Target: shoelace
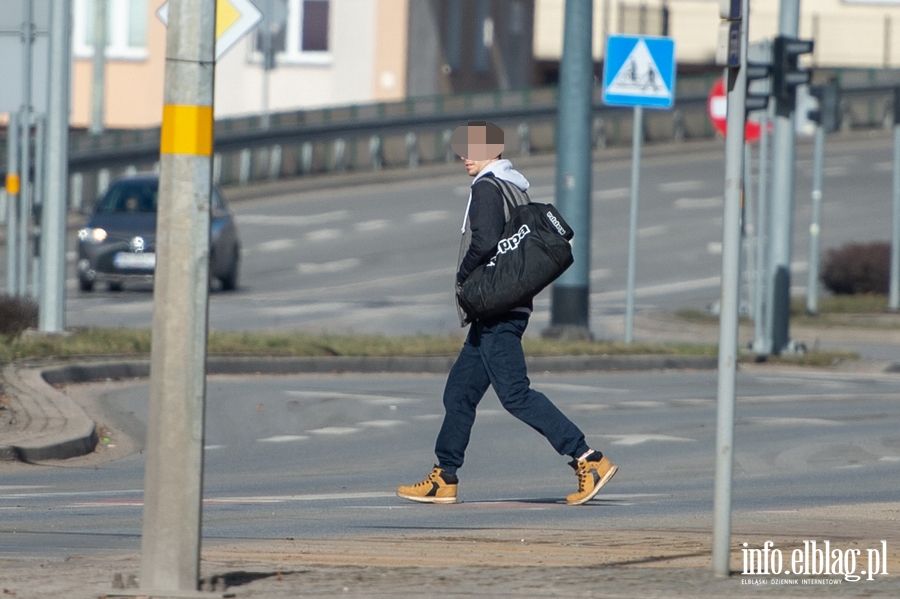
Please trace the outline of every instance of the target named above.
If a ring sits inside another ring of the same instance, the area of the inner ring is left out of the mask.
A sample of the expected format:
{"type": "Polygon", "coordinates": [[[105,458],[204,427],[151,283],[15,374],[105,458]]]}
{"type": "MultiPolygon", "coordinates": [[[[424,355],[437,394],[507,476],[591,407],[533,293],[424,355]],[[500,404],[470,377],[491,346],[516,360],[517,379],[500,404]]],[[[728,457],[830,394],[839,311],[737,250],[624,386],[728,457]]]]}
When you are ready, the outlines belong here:
{"type": "Polygon", "coordinates": [[[437,476],[433,471],[427,478],[420,482],[414,485],[414,487],[420,487],[428,485],[437,480],[437,476]]]}
{"type": "Polygon", "coordinates": [[[585,490],[589,476],[589,469],[582,467],[576,473],[578,477],[579,481],[579,487],[578,491],[581,492],[585,490]]]}

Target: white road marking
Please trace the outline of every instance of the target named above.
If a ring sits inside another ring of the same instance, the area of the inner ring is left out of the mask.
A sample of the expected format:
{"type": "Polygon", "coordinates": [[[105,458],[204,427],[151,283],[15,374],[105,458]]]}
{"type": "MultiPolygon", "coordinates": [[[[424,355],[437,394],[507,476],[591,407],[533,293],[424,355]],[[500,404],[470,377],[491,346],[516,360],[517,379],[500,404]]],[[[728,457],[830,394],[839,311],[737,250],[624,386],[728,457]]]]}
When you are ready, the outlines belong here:
{"type": "Polygon", "coordinates": [[[668,227],[663,225],[658,225],[654,226],[651,226],[640,228],[637,233],[639,238],[646,238],[663,234],[668,230],[668,227]]]}
{"type": "MultiPolygon", "coordinates": [[[[354,493],[332,493],[297,495],[263,496],[242,496],[211,498],[203,498],[203,505],[262,504],[275,504],[305,501],[325,501],[371,499],[395,497],[395,492],[356,492],[354,493]]],[[[63,506],[65,508],[84,508],[95,507],[99,508],[120,507],[140,507],[144,504],[142,499],[134,499],[132,500],[86,501],[63,506]]]]}
{"type": "Polygon", "coordinates": [[[376,428],[387,428],[399,425],[404,423],[404,421],[398,420],[374,420],[370,421],[366,421],[357,423],[356,426],[376,428]]]}
{"type": "Polygon", "coordinates": [[[349,427],[324,427],[322,428],[310,430],[307,432],[318,435],[342,435],[351,434],[359,431],[359,428],[349,427]]]}
{"type": "Polygon", "coordinates": [[[697,180],[690,180],[686,181],[682,181],[663,183],[659,185],[659,191],[666,193],[683,193],[691,191],[696,191],[703,188],[705,182],[697,180]]]}
{"type": "Polygon", "coordinates": [[[444,210],[433,210],[431,211],[426,211],[414,213],[410,215],[410,219],[415,223],[425,223],[443,220],[449,217],[450,213],[444,210]]]}
{"type": "Polygon", "coordinates": [[[153,303],[151,299],[144,301],[138,301],[123,303],[111,303],[93,304],[82,309],[84,311],[97,311],[105,313],[134,314],[148,312],[152,312],[153,303]]]}
{"type": "Polygon", "coordinates": [[[0,485],[0,494],[10,491],[17,491],[39,489],[53,488],[52,486],[42,485],[0,485]]]}
{"type": "Polygon", "coordinates": [[[389,221],[385,219],[374,219],[376,220],[371,220],[357,223],[354,228],[358,231],[363,232],[380,230],[385,228],[389,225],[389,221]]]}
{"type": "Polygon", "coordinates": [[[306,234],[305,238],[309,241],[324,241],[337,238],[340,234],[340,230],[336,229],[320,229],[306,234]]]}
{"type": "Polygon", "coordinates": [[[567,392],[588,393],[626,393],[630,390],[625,389],[594,386],[564,383],[536,383],[535,386],[545,389],[567,392]]]}
{"type": "Polygon", "coordinates": [[[296,240],[292,239],[275,239],[258,244],[256,247],[257,251],[268,252],[282,251],[293,248],[296,244],[296,240]]]}
{"type": "Polygon", "coordinates": [[[327,297],[331,294],[345,292],[362,292],[381,287],[395,288],[399,285],[406,283],[420,283],[426,279],[439,277],[446,278],[452,277],[456,271],[455,267],[445,267],[426,271],[406,274],[332,286],[322,286],[314,288],[300,289],[256,295],[257,299],[274,300],[294,300],[306,297],[327,297]]]}
{"type": "Polygon", "coordinates": [[[236,215],[236,220],[239,225],[264,225],[269,226],[273,225],[292,226],[292,227],[321,225],[327,223],[345,220],[349,217],[349,213],[346,209],[313,215],[279,215],[243,214],[236,215]]]}
{"type": "Polygon", "coordinates": [[[390,396],[321,391],[309,391],[287,390],[283,392],[290,396],[294,397],[318,399],[350,399],[364,402],[373,405],[393,405],[400,404],[419,403],[421,400],[414,398],[403,398],[394,396],[390,396]]]}
{"type": "Polygon", "coordinates": [[[695,442],[695,439],[677,437],[665,435],[645,434],[631,434],[629,435],[600,435],[607,438],[614,439],[611,444],[616,445],[633,446],[649,442],[695,442]]]}
{"type": "Polygon", "coordinates": [[[225,445],[208,445],[204,446],[204,451],[210,451],[215,450],[222,449],[226,447],[225,445]]]}
{"type": "Polygon", "coordinates": [[[99,495],[143,495],[143,489],[135,489],[131,490],[96,490],[86,491],[64,492],[23,493],[18,493],[1,496],[4,498],[15,498],[19,499],[32,498],[74,497],[83,496],[90,496],[95,497],[99,495]]]}
{"type": "Polygon", "coordinates": [[[817,418],[801,418],[779,417],[749,417],[741,420],[749,424],[768,426],[800,426],[804,425],[825,426],[834,426],[842,424],[841,422],[832,420],[817,418]]]}
{"type": "Polygon", "coordinates": [[[591,280],[599,280],[607,278],[612,275],[612,270],[607,268],[598,268],[600,269],[595,269],[590,272],[590,276],[591,280]]]}
{"type": "Polygon", "coordinates": [[[823,168],[823,176],[828,177],[839,177],[847,175],[850,171],[849,167],[843,166],[828,166],[823,168]]]}
{"type": "Polygon", "coordinates": [[[692,398],[687,399],[673,400],[673,403],[678,404],[692,406],[704,406],[714,404],[715,400],[710,399],[692,398]]]}
{"type": "Polygon", "coordinates": [[[721,208],[723,204],[723,198],[718,196],[717,197],[705,198],[679,198],[674,203],[674,207],[677,209],[696,209],[721,208]]]}
{"type": "Polygon", "coordinates": [[[880,458],[879,457],[879,461],[892,462],[900,462],[900,456],[884,456],[880,458]]]}
{"type": "Polygon", "coordinates": [[[573,410],[590,411],[598,411],[608,409],[609,405],[605,404],[595,403],[581,403],[577,404],[572,404],[568,406],[573,410]]]}
{"type": "Polygon", "coordinates": [[[299,441],[308,439],[309,437],[305,435],[279,435],[266,438],[257,439],[257,442],[268,443],[282,443],[299,441]]]}
{"type": "Polygon", "coordinates": [[[624,187],[622,188],[616,188],[605,190],[600,190],[592,192],[592,198],[595,200],[612,200],[630,198],[631,193],[630,188],[624,187]]]}
{"type": "Polygon", "coordinates": [[[807,378],[801,377],[794,377],[780,376],[780,377],[766,376],[758,377],[758,381],[762,383],[778,385],[792,384],[805,385],[814,384],[819,387],[841,389],[846,388],[853,383],[850,381],[836,379],[829,380],[825,377],[811,377],[807,378]]]}
{"type": "Polygon", "coordinates": [[[429,414],[417,415],[413,417],[416,420],[424,421],[439,420],[444,418],[444,414],[439,414],[429,414]]]}
{"type": "MultiPolygon", "coordinates": [[[[641,287],[635,288],[635,295],[638,297],[648,297],[666,295],[677,292],[690,291],[701,289],[720,287],[721,283],[720,277],[716,276],[706,278],[641,287]]],[[[624,299],[626,295],[626,290],[596,293],[591,293],[591,299],[600,301],[604,300],[611,301],[624,299]]]]}
{"type": "Polygon", "coordinates": [[[708,253],[712,255],[721,255],[723,250],[723,246],[722,242],[708,242],[706,248],[708,253]]]}
{"type": "Polygon", "coordinates": [[[617,407],[632,408],[653,408],[662,407],[666,405],[666,403],[661,401],[645,400],[635,400],[631,401],[621,402],[617,404],[616,403],[617,407]]]}
{"type": "Polygon", "coordinates": [[[356,258],[349,258],[340,260],[322,263],[301,263],[296,266],[300,274],[310,274],[333,273],[349,270],[359,266],[360,260],[356,258]]]}
{"type": "Polygon", "coordinates": [[[327,303],[320,303],[300,305],[293,305],[270,307],[260,308],[256,310],[256,314],[267,316],[294,316],[329,313],[336,313],[348,308],[348,303],[331,302],[327,303]]]}

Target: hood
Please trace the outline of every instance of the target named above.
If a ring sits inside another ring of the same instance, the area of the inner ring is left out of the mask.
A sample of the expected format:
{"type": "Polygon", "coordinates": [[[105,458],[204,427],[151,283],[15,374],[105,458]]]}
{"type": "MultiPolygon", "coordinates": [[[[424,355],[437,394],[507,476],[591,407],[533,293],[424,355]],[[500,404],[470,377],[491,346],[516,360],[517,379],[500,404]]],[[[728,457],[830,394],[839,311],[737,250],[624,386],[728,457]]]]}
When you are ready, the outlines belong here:
{"type": "Polygon", "coordinates": [[[531,186],[527,179],[518,171],[513,168],[511,162],[505,158],[501,160],[489,163],[475,178],[472,184],[473,185],[482,177],[489,173],[493,174],[495,178],[504,180],[516,186],[524,192],[531,186]]]}

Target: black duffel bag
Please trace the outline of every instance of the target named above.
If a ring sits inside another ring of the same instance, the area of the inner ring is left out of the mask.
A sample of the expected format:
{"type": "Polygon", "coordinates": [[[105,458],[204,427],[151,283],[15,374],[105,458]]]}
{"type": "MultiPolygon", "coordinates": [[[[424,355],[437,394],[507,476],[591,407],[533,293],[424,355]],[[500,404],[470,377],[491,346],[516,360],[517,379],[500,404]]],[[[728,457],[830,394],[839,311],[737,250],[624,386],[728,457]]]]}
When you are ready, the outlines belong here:
{"type": "Polygon", "coordinates": [[[573,236],[572,230],[552,204],[530,203],[510,208],[508,219],[494,259],[476,268],[463,283],[458,293],[459,302],[470,321],[488,318],[506,313],[515,308],[525,306],[538,293],[562,274],[574,261],[569,241],[573,236]]]}

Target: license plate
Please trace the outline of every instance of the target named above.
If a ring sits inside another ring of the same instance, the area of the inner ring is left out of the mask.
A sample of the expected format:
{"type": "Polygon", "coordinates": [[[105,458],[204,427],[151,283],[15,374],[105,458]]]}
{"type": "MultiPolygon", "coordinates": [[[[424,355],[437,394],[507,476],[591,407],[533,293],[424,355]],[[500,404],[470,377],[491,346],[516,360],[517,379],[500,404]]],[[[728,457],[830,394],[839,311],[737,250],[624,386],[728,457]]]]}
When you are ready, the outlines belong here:
{"type": "Polygon", "coordinates": [[[119,252],[114,257],[113,263],[116,268],[123,269],[142,269],[151,270],[155,268],[156,258],[154,253],[129,253],[119,252]]]}

